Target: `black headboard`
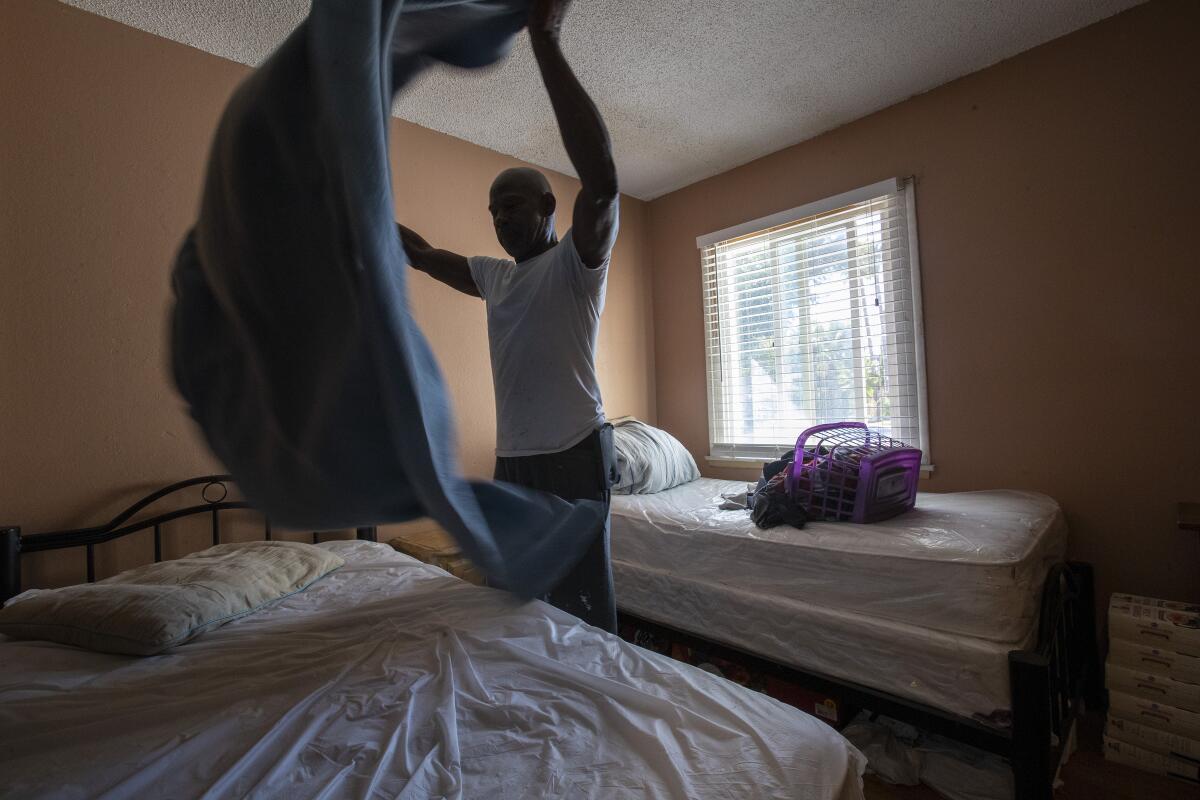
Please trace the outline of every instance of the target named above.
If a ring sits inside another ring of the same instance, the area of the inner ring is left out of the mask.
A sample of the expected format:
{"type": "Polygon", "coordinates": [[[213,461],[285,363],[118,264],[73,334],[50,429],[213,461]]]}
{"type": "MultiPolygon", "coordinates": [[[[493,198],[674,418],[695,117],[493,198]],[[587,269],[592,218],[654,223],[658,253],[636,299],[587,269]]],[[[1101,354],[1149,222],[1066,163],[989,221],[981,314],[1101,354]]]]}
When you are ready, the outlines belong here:
{"type": "MultiPolygon", "coordinates": [[[[194,515],[207,514],[211,516],[212,544],[221,544],[221,511],[253,508],[248,502],[228,499],[229,487],[235,480],[229,475],[206,475],[185,480],[164,487],[138,500],[105,524],[93,527],[28,534],[22,534],[19,527],[0,527],[0,603],[21,591],[21,554],[26,553],[76,547],[86,547],[87,582],[95,581],[94,546],[151,528],[154,532],[154,562],[162,561],[163,524],[194,515]],[[141,512],[166,497],[185,492],[199,486],[198,502],[141,519],[132,520],[141,512]]],[[[377,529],[372,526],[356,528],[358,540],[377,541],[377,529]]],[[[265,540],[272,539],[271,522],[264,517],[263,526],[265,540]]],[[[319,542],[320,532],[312,531],[313,543],[319,542]]]]}

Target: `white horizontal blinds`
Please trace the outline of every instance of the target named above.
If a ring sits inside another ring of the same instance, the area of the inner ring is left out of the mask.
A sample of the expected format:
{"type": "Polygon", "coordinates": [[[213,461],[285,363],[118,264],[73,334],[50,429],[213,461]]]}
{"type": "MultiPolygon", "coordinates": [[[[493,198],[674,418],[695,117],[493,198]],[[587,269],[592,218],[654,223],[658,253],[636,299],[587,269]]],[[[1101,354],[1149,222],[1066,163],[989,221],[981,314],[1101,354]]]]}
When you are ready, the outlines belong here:
{"type": "Polygon", "coordinates": [[[909,223],[905,192],[893,182],[878,187],[878,195],[800,219],[701,247],[711,447],[714,457],[767,456],[788,449],[803,429],[823,422],[860,420],[917,446],[921,440],[912,275],[910,270],[909,223]]]}

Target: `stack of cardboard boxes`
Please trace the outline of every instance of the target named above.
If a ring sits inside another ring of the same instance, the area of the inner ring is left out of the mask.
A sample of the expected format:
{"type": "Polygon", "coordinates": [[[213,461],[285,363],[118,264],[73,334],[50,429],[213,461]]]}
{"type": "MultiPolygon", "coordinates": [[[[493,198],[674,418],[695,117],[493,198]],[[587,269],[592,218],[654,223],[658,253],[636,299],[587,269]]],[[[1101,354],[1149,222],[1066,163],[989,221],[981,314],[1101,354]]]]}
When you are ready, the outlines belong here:
{"type": "Polygon", "coordinates": [[[388,526],[387,533],[396,535],[387,542],[396,550],[438,567],[466,581],[481,585],[485,582],[483,575],[462,553],[460,549],[447,532],[430,519],[421,519],[415,521],[388,526]]]}
{"type": "Polygon", "coordinates": [[[1200,783],[1200,606],[1121,594],[1114,594],[1109,606],[1109,653],[1106,665],[1106,681],[1109,694],[1109,708],[1104,740],[1106,759],[1152,772],[1200,783]]]}

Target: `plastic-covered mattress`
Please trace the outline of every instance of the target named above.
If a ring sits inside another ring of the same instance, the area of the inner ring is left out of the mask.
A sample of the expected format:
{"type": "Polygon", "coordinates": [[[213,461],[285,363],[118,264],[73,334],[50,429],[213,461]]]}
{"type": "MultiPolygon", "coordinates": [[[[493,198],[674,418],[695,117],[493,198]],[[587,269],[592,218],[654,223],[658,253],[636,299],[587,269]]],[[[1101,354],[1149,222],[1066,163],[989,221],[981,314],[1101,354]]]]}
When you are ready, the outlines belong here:
{"type": "Polygon", "coordinates": [[[932,630],[1008,643],[1024,640],[1034,625],[1042,586],[1050,566],[1064,557],[1067,531],[1059,506],[1053,499],[1033,492],[995,491],[918,495],[916,509],[889,520],[875,524],[810,523],[803,529],[781,526],[766,530],[757,529],[744,510],[720,510],[721,494],[745,491],[746,483],[702,478],[661,493],[612,497],[612,554],[614,565],[661,571],[689,580],[783,601],[806,603],[906,623],[932,630]]]}
{"type": "Polygon", "coordinates": [[[1010,650],[1031,648],[1037,633],[1032,628],[1021,642],[999,643],[975,637],[956,635],[861,614],[759,594],[732,586],[707,583],[672,573],[614,561],[614,577],[620,610],[800,669],[821,673],[921,702],[960,715],[995,722],[1003,720],[1011,706],[1007,655],[1010,650]]]}
{"type": "Polygon", "coordinates": [[[346,565],[310,587],[160,655],[144,658],[102,654],[43,641],[0,641],[0,798],[130,797],[135,798],[532,798],[553,797],[861,800],[862,755],[830,727],[795,708],[621,640],[541,602],[518,603],[508,594],[466,583],[379,544],[354,541],[321,544],[346,558],[346,565]]]}

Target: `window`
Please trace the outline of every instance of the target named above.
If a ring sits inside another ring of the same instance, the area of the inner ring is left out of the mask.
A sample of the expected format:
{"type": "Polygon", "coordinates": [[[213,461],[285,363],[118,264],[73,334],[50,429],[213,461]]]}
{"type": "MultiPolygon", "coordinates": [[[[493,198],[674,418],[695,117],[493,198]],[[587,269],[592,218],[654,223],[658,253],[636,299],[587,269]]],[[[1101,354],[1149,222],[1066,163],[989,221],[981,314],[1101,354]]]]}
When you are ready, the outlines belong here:
{"type": "Polygon", "coordinates": [[[804,428],[827,422],[857,420],[922,449],[929,464],[919,283],[912,179],[887,181],[699,238],[702,264],[711,457],[717,459],[774,457],[792,447],[804,428]]]}

